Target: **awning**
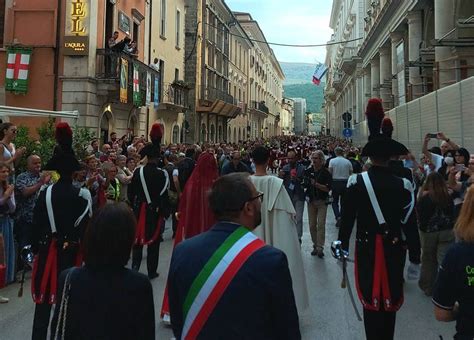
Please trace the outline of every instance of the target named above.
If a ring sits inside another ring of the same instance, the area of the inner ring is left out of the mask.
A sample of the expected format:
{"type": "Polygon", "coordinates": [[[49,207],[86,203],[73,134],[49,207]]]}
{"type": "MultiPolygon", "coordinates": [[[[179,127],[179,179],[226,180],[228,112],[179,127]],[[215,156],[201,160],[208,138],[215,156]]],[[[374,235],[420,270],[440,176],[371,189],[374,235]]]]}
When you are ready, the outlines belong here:
{"type": "Polygon", "coordinates": [[[12,117],[14,116],[29,117],[56,117],[77,119],[79,115],[79,111],[76,110],[72,111],[54,111],[25,108],[6,106],[0,106],[0,117],[4,116],[8,116],[12,117]]]}

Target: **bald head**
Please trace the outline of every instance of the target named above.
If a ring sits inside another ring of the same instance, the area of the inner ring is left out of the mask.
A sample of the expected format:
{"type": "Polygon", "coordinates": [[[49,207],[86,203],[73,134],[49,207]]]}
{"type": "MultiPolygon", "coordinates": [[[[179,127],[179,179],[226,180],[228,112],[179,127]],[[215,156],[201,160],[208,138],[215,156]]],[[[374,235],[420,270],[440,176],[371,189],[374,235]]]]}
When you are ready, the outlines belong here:
{"type": "Polygon", "coordinates": [[[41,170],[41,158],[37,155],[30,155],[27,159],[27,168],[29,172],[35,173],[39,173],[41,170]]]}

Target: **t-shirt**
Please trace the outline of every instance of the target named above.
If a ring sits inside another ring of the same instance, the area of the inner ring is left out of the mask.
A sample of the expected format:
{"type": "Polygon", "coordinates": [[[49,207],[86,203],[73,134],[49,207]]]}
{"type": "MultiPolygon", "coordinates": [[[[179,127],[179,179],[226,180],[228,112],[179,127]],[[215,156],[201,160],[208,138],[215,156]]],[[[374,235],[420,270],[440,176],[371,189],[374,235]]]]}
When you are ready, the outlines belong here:
{"type": "Polygon", "coordinates": [[[434,288],[432,301],[437,307],[447,310],[453,310],[456,301],[459,305],[459,309],[456,322],[456,326],[457,336],[462,336],[470,339],[474,337],[474,243],[459,242],[454,244],[449,248],[442,264],[439,269],[438,276],[434,288]]]}
{"type": "Polygon", "coordinates": [[[330,171],[332,168],[332,176],[333,180],[347,180],[350,176],[351,175],[353,170],[352,163],[347,159],[341,156],[338,156],[338,157],[331,159],[329,163],[329,167],[330,171]]]}
{"type": "Polygon", "coordinates": [[[431,154],[431,161],[435,167],[434,171],[438,171],[441,167],[443,164],[444,157],[440,155],[432,153],[431,154]]]}

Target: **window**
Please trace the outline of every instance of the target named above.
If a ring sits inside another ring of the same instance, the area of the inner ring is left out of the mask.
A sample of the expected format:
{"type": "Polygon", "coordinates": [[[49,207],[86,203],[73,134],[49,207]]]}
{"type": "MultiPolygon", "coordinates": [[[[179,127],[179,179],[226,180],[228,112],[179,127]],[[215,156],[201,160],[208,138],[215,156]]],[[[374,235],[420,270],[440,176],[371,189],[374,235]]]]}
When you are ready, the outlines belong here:
{"type": "Polygon", "coordinates": [[[175,68],[175,73],[174,80],[177,81],[179,80],[179,69],[175,68]]]}
{"type": "Polygon", "coordinates": [[[164,38],[166,35],[166,0],[161,0],[161,4],[160,21],[160,36],[164,38]]]}
{"type": "Polygon", "coordinates": [[[176,12],[176,47],[179,48],[180,48],[180,35],[181,19],[180,12],[178,9],[176,12]]]}

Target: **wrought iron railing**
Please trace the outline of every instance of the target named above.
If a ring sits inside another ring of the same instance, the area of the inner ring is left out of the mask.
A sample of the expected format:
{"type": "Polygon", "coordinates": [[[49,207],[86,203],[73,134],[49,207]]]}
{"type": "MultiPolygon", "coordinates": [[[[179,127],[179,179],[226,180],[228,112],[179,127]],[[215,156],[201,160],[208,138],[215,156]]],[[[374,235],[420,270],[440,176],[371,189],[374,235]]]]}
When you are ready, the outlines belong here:
{"type": "Polygon", "coordinates": [[[127,62],[128,66],[127,97],[127,101],[131,103],[133,100],[134,64],[138,71],[139,87],[140,91],[140,101],[138,106],[146,106],[147,80],[147,75],[150,74],[150,85],[149,83],[151,94],[151,102],[155,101],[155,93],[158,93],[158,101],[162,102],[162,84],[160,80],[160,73],[152,67],[145,64],[136,58],[134,56],[124,52],[117,52],[110,49],[98,49],[96,55],[96,78],[106,80],[120,82],[120,73],[123,63],[127,62]],[[155,79],[158,79],[158,91],[155,91],[155,79]]]}
{"type": "Polygon", "coordinates": [[[219,89],[206,87],[201,85],[199,94],[203,93],[204,94],[199,96],[203,97],[199,99],[212,101],[219,100],[221,100],[227,103],[232,104],[234,103],[234,99],[232,95],[229,94],[225,91],[219,89]]]}

